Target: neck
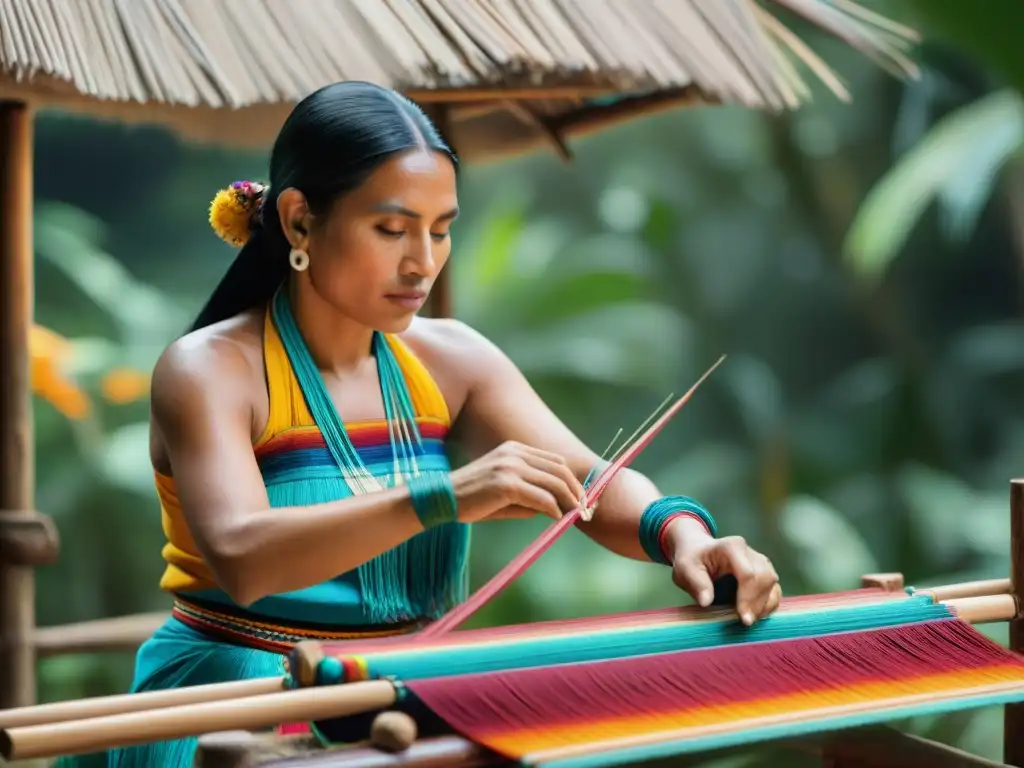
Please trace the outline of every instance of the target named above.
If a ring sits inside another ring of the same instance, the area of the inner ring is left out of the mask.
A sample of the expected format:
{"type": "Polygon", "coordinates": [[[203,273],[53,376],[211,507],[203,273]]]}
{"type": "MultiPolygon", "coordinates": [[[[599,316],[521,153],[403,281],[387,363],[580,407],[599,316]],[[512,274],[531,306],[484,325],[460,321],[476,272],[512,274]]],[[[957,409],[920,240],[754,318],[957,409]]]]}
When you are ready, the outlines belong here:
{"type": "Polygon", "coordinates": [[[293,317],[309,351],[318,368],[340,374],[352,372],[371,358],[373,329],[355,321],[321,298],[307,281],[292,279],[287,286],[293,317]]]}

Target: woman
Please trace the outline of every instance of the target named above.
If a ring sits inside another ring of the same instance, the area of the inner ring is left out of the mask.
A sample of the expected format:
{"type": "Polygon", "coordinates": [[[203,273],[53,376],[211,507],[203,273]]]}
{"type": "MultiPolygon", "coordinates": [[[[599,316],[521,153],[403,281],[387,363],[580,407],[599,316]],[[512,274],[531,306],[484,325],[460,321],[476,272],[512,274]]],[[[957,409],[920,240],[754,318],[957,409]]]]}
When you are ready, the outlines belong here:
{"type": "MultiPolygon", "coordinates": [[[[282,674],[284,650],[303,637],[353,638],[410,632],[464,600],[469,523],[540,514],[555,518],[579,504],[582,481],[599,461],[543,404],[514,365],[494,346],[458,321],[416,318],[451,250],[450,228],[458,214],[456,157],[421,110],[395,92],[360,82],[324,87],[297,105],[280,132],[271,155],[269,188],[242,181],[218,195],[210,212],[213,227],[242,249],[189,332],[163,353],[153,375],[151,451],[167,540],[162,588],[175,595],[174,616],[139,651],[134,690],[141,691],[282,674]],[[443,447],[452,439],[476,459],[452,472],[443,447]]],[[[712,578],[732,573],[738,580],[737,611],[747,624],[775,610],[781,594],[770,562],[737,537],[716,539],[711,516],[692,499],[664,497],[638,472],[623,471],[604,493],[598,513],[580,530],[615,553],[670,565],[673,580],[704,606],[711,602],[712,578]]],[[[114,765],[190,766],[193,739],[113,753],[114,765]]]]}

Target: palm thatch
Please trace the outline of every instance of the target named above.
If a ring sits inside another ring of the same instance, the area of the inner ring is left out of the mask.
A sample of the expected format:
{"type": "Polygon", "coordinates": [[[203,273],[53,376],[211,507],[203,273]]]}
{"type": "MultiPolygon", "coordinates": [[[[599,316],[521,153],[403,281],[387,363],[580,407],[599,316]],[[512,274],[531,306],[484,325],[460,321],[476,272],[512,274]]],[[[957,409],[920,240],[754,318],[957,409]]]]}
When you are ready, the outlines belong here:
{"type": "Polygon", "coordinates": [[[843,100],[849,97],[839,78],[779,17],[809,23],[844,41],[898,76],[915,74],[906,52],[914,33],[848,0],[371,0],[0,0],[0,98],[80,111],[124,121],[163,124],[193,139],[240,146],[269,142],[294,102],[321,85],[340,80],[367,80],[393,87],[426,105],[445,105],[449,133],[463,155],[473,158],[528,149],[546,141],[565,153],[564,139],[640,113],[684,103],[728,103],[776,111],[799,106],[810,97],[810,88],[797,69],[803,66],[843,100]],[[625,101],[608,98],[631,93],[625,101]]]}

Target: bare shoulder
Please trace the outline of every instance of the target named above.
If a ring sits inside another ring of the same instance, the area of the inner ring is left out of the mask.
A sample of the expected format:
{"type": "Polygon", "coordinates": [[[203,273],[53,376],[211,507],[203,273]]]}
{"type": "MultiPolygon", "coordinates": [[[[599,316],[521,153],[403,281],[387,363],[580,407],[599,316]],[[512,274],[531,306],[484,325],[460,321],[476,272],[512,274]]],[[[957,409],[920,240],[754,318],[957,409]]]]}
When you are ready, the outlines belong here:
{"type": "Polygon", "coordinates": [[[219,402],[230,402],[236,405],[252,407],[254,394],[263,379],[261,314],[245,313],[213,325],[189,333],[170,344],[157,361],[153,371],[151,399],[154,418],[157,422],[180,421],[183,410],[197,408],[202,410],[219,402]]]}
{"type": "Polygon", "coordinates": [[[454,417],[461,409],[470,393],[483,375],[496,364],[509,364],[501,351],[483,335],[462,321],[446,318],[416,318],[410,327],[399,337],[427,368],[441,389],[454,417]]]}

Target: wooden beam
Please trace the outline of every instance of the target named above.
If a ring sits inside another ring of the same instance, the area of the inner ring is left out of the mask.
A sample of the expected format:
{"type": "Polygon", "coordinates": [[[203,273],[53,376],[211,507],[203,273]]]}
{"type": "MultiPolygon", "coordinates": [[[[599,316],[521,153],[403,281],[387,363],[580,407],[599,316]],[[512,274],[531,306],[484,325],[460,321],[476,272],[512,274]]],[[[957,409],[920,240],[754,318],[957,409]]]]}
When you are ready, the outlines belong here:
{"type": "Polygon", "coordinates": [[[1001,764],[940,743],[902,732],[887,726],[878,726],[837,732],[824,737],[821,742],[822,748],[823,768],[1000,768],[1001,764]]]}
{"type": "MultiPolygon", "coordinates": [[[[1011,481],[1010,496],[1010,521],[1011,593],[1016,599],[1019,607],[1024,596],[1024,479],[1015,479],[1011,481]]],[[[1024,704],[1011,704],[1004,707],[1004,762],[1008,765],[1020,768],[1024,765],[1024,704]]],[[[1009,649],[1016,653],[1024,653],[1024,622],[1019,615],[1009,622],[1009,649]]]]}
{"type": "Polygon", "coordinates": [[[42,658],[66,654],[100,652],[135,652],[170,616],[170,612],[164,611],[101,619],[71,624],[36,628],[33,633],[37,657],[42,658]]]}
{"type": "MultiPolygon", "coordinates": [[[[34,506],[34,456],[29,362],[31,325],[33,321],[32,166],[32,113],[26,103],[0,100],[0,529],[7,530],[23,522],[34,506]]],[[[11,547],[6,554],[0,553],[0,709],[33,704],[36,696],[33,632],[35,620],[35,590],[33,566],[18,562],[11,547]]],[[[0,530],[0,538],[12,540],[0,530]]]]}

